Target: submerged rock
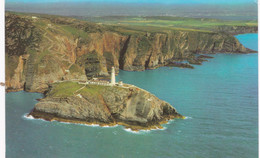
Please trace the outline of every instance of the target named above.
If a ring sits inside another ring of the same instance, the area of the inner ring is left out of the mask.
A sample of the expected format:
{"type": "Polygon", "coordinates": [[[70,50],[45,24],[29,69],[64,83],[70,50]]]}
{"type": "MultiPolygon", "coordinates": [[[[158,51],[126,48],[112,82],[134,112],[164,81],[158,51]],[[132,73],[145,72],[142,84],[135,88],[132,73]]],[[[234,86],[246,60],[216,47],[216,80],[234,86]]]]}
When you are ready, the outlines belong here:
{"type": "Polygon", "coordinates": [[[132,85],[114,86],[80,84],[76,82],[67,81],[67,82],[56,83],[52,85],[44,98],[40,100],[40,102],[36,104],[34,108],[30,113],[34,118],[41,118],[50,121],[55,120],[65,122],[79,123],[86,124],[113,125],[120,124],[133,130],[152,129],[162,128],[160,124],[170,119],[179,118],[185,118],[177,112],[169,103],[161,100],[152,94],[144,90],[132,85]]]}
{"type": "Polygon", "coordinates": [[[175,62],[167,62],[169,63],[165,66],[174,67],[187,68],[193,69],[195,68],[191,65],[187,63],[175,62]]]}

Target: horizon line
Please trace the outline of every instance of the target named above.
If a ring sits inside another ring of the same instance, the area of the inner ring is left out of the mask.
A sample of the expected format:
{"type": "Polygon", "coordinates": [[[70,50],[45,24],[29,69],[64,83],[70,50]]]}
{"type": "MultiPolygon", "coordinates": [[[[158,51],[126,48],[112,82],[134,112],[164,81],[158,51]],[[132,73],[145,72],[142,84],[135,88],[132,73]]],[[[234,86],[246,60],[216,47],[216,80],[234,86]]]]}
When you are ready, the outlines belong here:
{"type": "Polygon", "coordinates": [[[115,0],[111,1],[94,1],[90,0],[84,1],[80,0],[72,1],[65,0],[63,1],[51,0],[47,2],[45,1],[18,1],[12,0],[8,1],[6,0],[5,3],[6,4],[52,4],[57,3],[55,4],[62,3],[90,3],[97,4],[104,3],[109,4],[109,3],[113,4],[117,3],[115,4],[165,4],[169,5],[170,4],[187,5],[191,4],[192,5],[229,5],[238,5],[249,4],[247,5],[253,4],[257,5],[258,4],[256,1],[246,2],[245,1],[241,2],[236,2],[236,3],[228,1],[227,2],[221,1],[215,2],[213,3],[208,1],[198,2],[168,2],[150,1],[128,1],[130,0],[124,1],[115,0]]]}

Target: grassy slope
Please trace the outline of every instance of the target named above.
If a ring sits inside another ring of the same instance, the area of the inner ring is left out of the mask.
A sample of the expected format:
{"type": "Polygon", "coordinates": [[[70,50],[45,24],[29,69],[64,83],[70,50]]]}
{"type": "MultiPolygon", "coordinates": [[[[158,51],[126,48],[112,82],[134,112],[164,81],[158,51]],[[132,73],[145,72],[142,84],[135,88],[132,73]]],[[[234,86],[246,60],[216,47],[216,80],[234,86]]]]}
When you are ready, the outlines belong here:
{"type": "MultiPolygon", "coordinates": [[[[254,27],[258,25],[257,21],[233,21],[213,19],[201,18],[174,17],[166,16],[155,16],[145,17],[123,16],[109,16],[105,17],[75,17],[77,18],[86,20],[90,24],[95,27],[96,26],[90,23],[93,22],[101,25],[97,26],[101,26],[101,30],[113,31],[125,34],[137,34],[145,32],[156,32],[175,31],[181,30],[186,31],[215,32],[216,27],[221,26],[243,26],[254,27]]],[[[64,25],[60,27],[66,32],[70,32],[70,34],[82,37],[83,38],[87,38],[87,34],[84,31],[74,28],[70,25],[64,25]]],[[[25,13],[14,13],[16,14],[24,16],[32,15],[36,16],[56,18],[59,18],[62,16],[50,15],[31,14],[25,13]]],[[[78,22],[78,20],[71,18],[61,17],[66,18],[67,21],[72,22],[78,22]]]]}
{"type": "MultiPolygon", "coordinates": [[[[138,17],[131,16],[109,16],[105,17],[75,17],[89,22],[86,22],[93,27],[99,26],[99,28],[97,29],[108,31],[112,31],[124,34],[138,34],[147,32],[156,32],[177,31],[181,30],[184,31],[191,31],[210,32],[214,32],[217,26],[246,26],[253,27],[258,25],[257,21],[231,21],[214,19],[200,18],[175,17],[165,16],[138,17]],[[99,24],[99,25],[92,24],[94,23],[99,24]]],[[[63,24],[65,25],[60,25],[60,29],[63,30],[62,32],[68,35],[77,36],[85,39],[89,36],[87,35],[88,31],[78,30],[80,29],[75,28],[70,24],[63,24]]],[[[84,21],[76,20],[72,18],[53,15],[45,15],[37,14],[21,13],[11,12],[21,16],[38,16],[47,18],[60,19],[58,18],[66,19],[67,22],[72,23],[84,23],[84,21]]],[[[38,26],[42,27],[46,27],[48,21],[44,20],[40,22],[37,22],[38,26]]]]}
{"type": "Polygon", "coordinates": [[[75,95],[80,94],[83,96],[87,96],[90,94],[98,94],[102,93],[102,91],[108,88],[110,88],[109,86],[97,85],[90,85],[78,84],[77,82],[67,81],[66,82],[54,83],[52,88],[48,95],[54,97],[67,97],[75,95]]]}
{"type": "Polygon", "coordinates": [[[178,30],[199,31],[212,31],[217,26],[257,26],[257,21],[229,21],[213,19],[199,18],[193,18],[171,17],[164,16],[150,17],[130,17],[117,16],[119,17],[113,16],[115,17],[96,17],[86,18],[86,20],[99,23],[113,25],[128,27],[136,28],[136,29],[141,26],[144,27],[151,29],[151,27],[154,27],[163,29],[178,30]]]}

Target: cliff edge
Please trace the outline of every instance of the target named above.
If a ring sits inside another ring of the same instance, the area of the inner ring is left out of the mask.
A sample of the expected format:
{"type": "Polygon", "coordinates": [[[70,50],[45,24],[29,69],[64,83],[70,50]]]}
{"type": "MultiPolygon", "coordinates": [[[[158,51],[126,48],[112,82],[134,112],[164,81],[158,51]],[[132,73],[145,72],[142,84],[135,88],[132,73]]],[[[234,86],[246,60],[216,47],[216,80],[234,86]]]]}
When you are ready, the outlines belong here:
{"type": "Polygon", "coordinates": [[[198,54],[227,53],[249,53],[255,52],[244,47],[232,34],[239,32],[257,32],[257,26],[223,27],[219,27],[214,30],[198,30],[181,28],[140,26],[108,25],[88,22],[67,17],[35,14],[16,13],[6,12],[5,18],[6,20],[5,26],[6,34],[5,39],[6,57],[6,85],[7,91],[12,91],[23,90],[33,92],[43,92],[48,89],[48,84],[63,80],[81,79],[86,80],[93,77],[102,78],[108,77],[111,71],[111,67],[115,66],[116,72],[120,69],[130,71],[142,71],[148,69],[154,69],[163,66],[172,66],[192,68],[191,64],[200,64],[205,60],[198,58],[198,54]],[[187,61],[187,64],[180,64],[181,61],[187,61]]]}

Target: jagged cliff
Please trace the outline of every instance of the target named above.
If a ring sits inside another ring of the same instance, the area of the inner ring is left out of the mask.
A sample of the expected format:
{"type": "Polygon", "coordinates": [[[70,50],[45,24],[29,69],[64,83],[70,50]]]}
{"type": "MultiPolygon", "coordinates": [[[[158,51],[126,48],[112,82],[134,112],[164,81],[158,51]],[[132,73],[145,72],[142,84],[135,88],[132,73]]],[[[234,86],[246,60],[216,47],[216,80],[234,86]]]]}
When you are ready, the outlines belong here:
{"type": "MultiPolygon", "coordinates": [[[[103,25],[87,22],[65,17],[52,16],[46,15],[34,15],[6,13],[6,86],[8,91],[25,89],[27,91],[31,91],[42,92],[48,89],[48,84],[61,80],[65,80],[78,79],[85,80],[92,77],[105,77],[109,75],[111,67],[115,66],[117,71],[120,69],[130,71],[141,71],[147,69],[153,69],[162,66],[177,65],[173,62],[186,60],[191,64],[199,64],[203,61],[196,57],[196,54],[207,53],[248,53],[252,51],[241,45],[237,39],[230,34],[230,30],[225,32],[226,28],[221,31],[204,31],[157,29],[153,29],[144,27],[138,28],[134,28],[121,26],[103,25]]],[[[245,33],[247,29],[252,30],[252,28],[244,28],[245,33]]]]}
{"type": "Polygon", "coordinates": [[[52,84],[45,96],[40,102],[36,104],[34,108],[29,114],[35,118],[41,118],[50,121],[56,120],[58,121],[88,124],[113,125],[120,124],[132,129],[133,130],[162,128],[160,124],[170,119],[179,118],[185,118],[177,112],[171,105],[166,102],[159,99],[150,93],[137,87],[131,85],[117,86],[88,85],[67,81],[58,83],[52,84]]]}

